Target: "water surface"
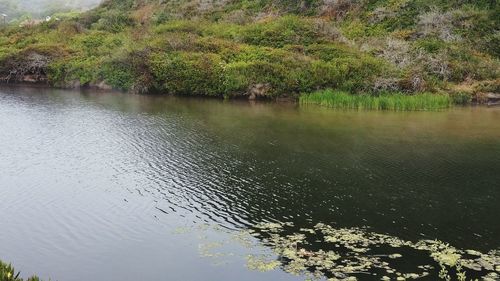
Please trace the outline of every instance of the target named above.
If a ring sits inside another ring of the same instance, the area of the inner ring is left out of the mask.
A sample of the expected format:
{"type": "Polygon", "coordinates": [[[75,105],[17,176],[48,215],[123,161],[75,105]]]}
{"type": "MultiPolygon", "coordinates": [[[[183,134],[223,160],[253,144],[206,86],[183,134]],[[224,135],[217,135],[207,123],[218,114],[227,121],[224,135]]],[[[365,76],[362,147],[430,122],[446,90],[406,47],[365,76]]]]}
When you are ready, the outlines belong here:
{"type": "Polygon", "coordinates": [[[2,87],[0,93],[0,258],[12,262],[26,274],[36,273],[45,279],[66,280],[294,280],[298,278],[279,271],[261,273],[248,271],[239,259],[222,266],[200,256],[198,233],[176,236],[175,229],[208,223],[232,230],[243,229],[262,222],[293,222],[298,226],[308,227],[320,222],[339,227],[368,227],[375,232],[393,235],[407,240],[440,239],[460,248],[487,251],[500,248],[500,203],[500,108],[460,108],[439,112],[386,112],[344,111],[292,104],[261,103],[55,90],[2,87]]]}

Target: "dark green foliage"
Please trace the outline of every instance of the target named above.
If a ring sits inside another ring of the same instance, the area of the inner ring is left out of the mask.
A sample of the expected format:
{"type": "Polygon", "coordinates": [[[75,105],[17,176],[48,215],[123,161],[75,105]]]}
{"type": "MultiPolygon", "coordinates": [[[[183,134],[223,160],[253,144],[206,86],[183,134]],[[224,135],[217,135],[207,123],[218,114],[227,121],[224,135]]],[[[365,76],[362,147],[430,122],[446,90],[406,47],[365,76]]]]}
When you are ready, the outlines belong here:
{"type": "Polygon", "coordinates": [[[464,92],[458,92],[450,94],[453,104],[464,105],[468,104],[472,102],[472,96],[470,93],[464,92]]]}
{"type": "Polygon", "coordinates": [[[126,91],[131,89],[134,83],[136,77],[133,70],[130,66],[130,64],[125,61],[113,61],[104,64],[101,70],[102,77],[107,83],[116,89],[124,90],[126,91]]]}
{"type": "Polygon", "coordinates": [[[442,50],[446,49],[447,45],[444,41],[437,38],[426,38],[424,39],[420,39],[415,42],[415,46],[424,50],[429,53],[437,53],[442,50]]]}
{"type": "Polygon", "coordinates": [[[150,62],[153,75],[158,86],[158,89],[170,94],[189,95],[207,95],[211,96],[223,94],[223,66],[220,56],[214,54],[210,54],[178,52],[173,53],[155,54],[151,56],[150,62]]]}
{"type": "Polygon", "coordinates": [[[258,61],[246,62],[242,61],[226,65],[224,85],[226,93],[229,95],[236,95],[245,92],[251,86],[260,84],[269,86],[271,88],[263,93],[264,96],[276,96],[279,94],[283,94],[286,90],[286,71],[281,65],[263,61],[258,61]]]}

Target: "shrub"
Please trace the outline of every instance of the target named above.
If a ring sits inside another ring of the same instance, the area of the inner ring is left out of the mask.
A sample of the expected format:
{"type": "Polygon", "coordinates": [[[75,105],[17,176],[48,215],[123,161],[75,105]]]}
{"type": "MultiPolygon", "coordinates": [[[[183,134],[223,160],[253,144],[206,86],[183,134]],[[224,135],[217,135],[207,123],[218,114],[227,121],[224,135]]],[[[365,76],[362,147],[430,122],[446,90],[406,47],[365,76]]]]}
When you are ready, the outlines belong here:
{"type": "Polygon", "coordinates": [[[422,36],[436,36],[445,41],[450,41],[455,40],[458,38],[454,33],[454,27],[453,22],[454,16],[452,12],[444,12],[437,9],[432,9],[434,10],[419,15],[417,29],[422,36]]]}
{"type": "Polygon", "coordinates": [[[108,62],[104,64],[100,73],[104,80],[115,89],[125,90],[126,91],[131,89],[134,84],[135,74],[134,76],[134,71],[130,66],[128,62],[124,61],[118,61],[114,61],[108,62]]]}
{"type": "Polygon", "coordinates": [[[57,33],[61,35],[65,38],[69,38],[73,36],[82,32],[83,27],[78,23],[72,20],[65,20],[67,21],[62,21],[57,27],[57,33]]]}
{"type": "Polygon", "coordinates": [[[356,92],[360,92],[369,90],[376,78],[382,75],[388,75],[394,72],[393,68],[382,60],[365,55],[358,58],[348,58],[335,61],[340,67],[347,68],[346,78],[341,87],[342,89],[356,92]]]}
{"type": "Polygon", "coordinates": [[[496,79],[496,80],[483,81],[478,84],[475,88],[474,90],[477,92],[483,92],[500,93],[500,79],[496,79]]]}
{"type": "Polygon", "coordinates": [[[139,50],[125,51],[115,54],[114,57],[104,62],[101,71],[99,72],[100,78],[114,88],[138,94],[147,93],[155,89],[151,72],[151,68],[149,64],[150,51],[147,49],[139,50]]]}
{"type": "Polygon", "coordinates": [[[92,26],[93,29],[102,30],[104,31],[115,32],[115,33],[123,31],[127,26],[132,26],[134,22],[132,18],[128,14],[118,10],[109,10],[108,12],[102,13],[98,20],[92,26]]]}
{"type": "Polygon", "coordinates": [[[447,47],[447,44],[443,41],[436,38],[422,38],[424,39],[420,39],[415,42],[415,46],[424,50],[429,53],[437,53],[447,47]]]}
{"type": "Polygon", "coordinates": [[[451,99],[454,104],[460,105],[464,105],[468,104],[472,102],[472,97],[471,93],[463,92],[455,92],[450,95],[451,99]]]}
{"type": "Polygon", "coordinates": [[[453,81],[463,81],[467,79],[481,80],[496,79],[500,74],[500,68],[498,61],[487,56],[459,47],[453,47],[448,49],[447,55],[448,55],[450,71],[450,79],[453,81]]]}
{"type": "Polygon", "coordinates": [[[223,63],[219,56],[215,54],[189,53],[184,52],[175,52],[171,53],[157,53],[152,55],[150,59],[152,74],[160,90],[170,94],[189,95],[205,95],[214,96],[223,94],[222,86],[223,84],[223,63]]]}
{"type": "Polygon", "coordinates": [[[285,50],[266,47],[255,46],[249,45],[240,45],[236,51],[231,53],[225,53],[225,58],[229,61],[243,61],[247,62],[256,61],[263,61],[273,63],[282,63],[296,61],[294,62],[299,62],[303,59],[301,56],[285,50]]]}
{"type": "Polygon", "coordinates": [[[55,61],[49,65],[48,74],[49,82],[57,86],[65,86],[74,85],[76,81],[83,86],[95,81],[99,78],[97,69],[99,69],[101,64],[101,59],[96,57],[71,57],[55,61]]]}
{"type": "Polygon", "coordinates": [[[246,94],[249,89],[253,86],[261,84],[262,85],[269,85],[270,89],[265,93],[260,94],[269,97],[280,95],[286,91],[285,83],[286,77],[284,66],[263,61],[250,61],[252,62],[238,61],[240,62],[230,63],[225,66],[224,73],[224,93],[227,95],[241,95],[246,94]]]}
{"type": "Polygon", "coordinates": [[[363,37],[378,36],[382,36],[388,33],[386,29],[382,25],[378,24],[371,24],[369,25],[359,20],[354,20],[344,24],[342,27],[343,34],[349,39],[357,39],[363,37]]]}
{"type": "Polygon", "coordinates": [[[74,37],[72,41],[74,48],[80,51],[85,53],[88,56],[94,55],[96,54],[96,50],[104,44],[106,36],[106,33],[102,32],[91,32],[93,33],[88,33],[80,36],[74,37]]]}
{"type": "Polygon", "coordinates": [[[164,24],[159,25],[155,27],[154,28],[155,33],[159,34],[173,32],[179,32],[192,33],[200,35],[202,34],[202,26],[206,25],[208,23],[199,22],[195,21],[179,20],[173,20],[175,21],[170,21],[164,24]]]}
{"type": "Polygon", "coordinates": [[[335,43],[325,43],[321,44],[313,44],[305,47],[305,54],[316,58],[325,61],[330,61],[336,59],[351,57],[355,58],[359,57],[360,53],[354,50],[353,48],[343,44],[335,43]]]}
{"type": "Polygon", "coordinates": [[[498,30],[494,32],[485,36],[484,42],[481,43],[485,48],[486,51],[492,55],[498,58],[500,58],[500,30],[498,30]]]}
{"type": "Polygon", "coordinates": [[[315,26],[313,21],[300,18],[296,16],[285,16],[278,18],[245,26],[238,35],[242,38],[241,40],[246,43],[256,45],[276,47],[280,48],[286,45],[296,44],[307,45],[314,43],[326,42],[328,39],[323,36],[315,26]]]}
{"type": "Polygon", "coordinates": [[[0,74],[2,78],[8,81],[10,80],[15,81],[23,81],[26,76],[28,75],[32,76],[38,82],[45,81],[48,70],[48,68],[51,62],[61,56],[65,55],[66,51],[60,45],[34,45],[19,51],[10,53],[2,59],[0,66],[0,74]]]}
{"type": "MultiPolygon", "coordinates": [[[[20,273],[15,271],[14,267],[10,264],[3,263],[0,259],[0,281],[23,281],[23,279],[19,277],[20,273]]],[[[39,277],[34,276],[29,278],[25,281],[40,281],[39,277]]]]}

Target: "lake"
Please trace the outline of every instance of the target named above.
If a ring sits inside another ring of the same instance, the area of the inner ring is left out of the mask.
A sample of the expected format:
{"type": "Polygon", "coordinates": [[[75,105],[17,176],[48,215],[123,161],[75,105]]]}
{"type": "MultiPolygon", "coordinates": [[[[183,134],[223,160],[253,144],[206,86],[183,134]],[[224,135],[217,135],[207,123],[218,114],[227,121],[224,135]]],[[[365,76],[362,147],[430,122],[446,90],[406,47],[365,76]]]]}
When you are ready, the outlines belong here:
{"type": "MultiPolygon", "coordinates": [[[[359,228],[409,241],[440,239],[459,249],[474,249],[485,253],[500,248],[500,108],[468,107],[436,112],[347,111],[287,103],[254,102],[74,91],[3,86],[0,92],[0,259],[13,263],[23,276],[36,274],[45,279],[66,281],[89,280],[304,280],[279,269],[263,272],[246,269],[246,255],[249,250],[238,243],[225,243],[228,254],[222,257],[204,253],[213,243],[262,223],[282,222],[293,223],[295,229],[311,227],[319,223],[339,228],[359,228]]],[[[262,243],[262,251],[266,251],[266,240],[256,237],[254,243],[262,243]]],[[[375,274],[361,275],[361,279],[380,280],[375,274]]]]}

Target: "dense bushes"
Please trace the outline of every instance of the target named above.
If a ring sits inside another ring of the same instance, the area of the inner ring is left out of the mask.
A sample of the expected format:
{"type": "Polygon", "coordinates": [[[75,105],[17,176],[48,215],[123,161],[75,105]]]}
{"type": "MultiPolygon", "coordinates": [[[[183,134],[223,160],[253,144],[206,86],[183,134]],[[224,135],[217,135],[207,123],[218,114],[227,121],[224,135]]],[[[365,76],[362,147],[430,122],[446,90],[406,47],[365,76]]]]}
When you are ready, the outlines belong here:
{"type": "Polygon", "coordinates": [[[52,83],[56,86],[62,87],[71,86],[86,85],[98,79],[98,71],[100,64],[100,59],[95,57],[81,57],[79,58],[65,59],[56,61],[51,64],[48,70],[48,77],[51,83],[52,83]]]}
{"type": "Polygon", "coordinates": [[[314,43],[319,43],[327,40],[318,28],[316,28],[311,20],[305,20],[295,16],[287,16],[276,19],[270,19],[266,21],[248,25],[243,28],[236,36],[241,38],[243,42],[253,45],[269,46],[271,47],[280,48],[286,45],[298,44],[303,45],[308,45],[314,43]]]}
{"type": "Polygon", "coordinates": [[[216,54],[200,53],[174,52],[175,53],[155,54],[151,56],[151,69],[159,90],[172,94],[189,95],[207,95],[212,96],[222,94],[223,78],[223,64],[220,57],[216,54]]]}
{"type": "MultiPolygon", "coordinates": [[[[108,85],[116,89],[138,93],[152,92],[185,95],[234,96],[263,96],[268,97],[293,96],[327,88],[331,88],[356,93],[402,92],[406,93],[454,91],[455,85],[497,80],[500,74],[498,43],[500,24],[498,20],[498,7],[487,1],[462,1],[458,2],[422,0],[414,1],[392,0],[360,1],[341,0],[337,1],[311,0],[284,1],[278,0],[210,1],[190,0],[174,1],[140,0],[108,0],[96,9],[77,16],[73,15],[26,28],[11,26],[0,31],[0,71],[5,76],[12,68],[13,62],[23,61],[33,48],[57,51],[48,55],[42,74],[46,74],[50,84],[58,86],[85,86],[108,85]]],[[[466,97],[460,96],[455,98],[466,101],[466,97]]]]}
{"type": "Polygon", "coordinates": [[[222,55],[211,53],[173,52],[153,55],[151,59],[152,71],[155,79],[160,85],[159,89],[165,92],[176,94],[215,95],[235,96],[242,95],[247,95],[249,90],[258,85],[266,85],[266,90],[259,95],[270,97],[308,92],[325,87],[335,87],[352,91],[366,89],[373,78],[381,73],[383,64],[375,59],[368,58],[343,58],[329,61],[315,60],[292,53],[268,48],[253,48],[244,47],[229,56],[224,51],[222,55]],[[227,60],[223,60],[225,55],[227,60]]]}
{"type": "Polygon", "coordinates": [[[65,53],[64,47],[57,45],[34,45],[19,51],[15,50],[5,56],[0,65],[0,80],[11,82],[41,82],[46,81],[50,63],[58,58],[63,57],[65,53]]]}
{"type": "Polygon", "coordinates": [[[226,93],[230,95],[235,95],[244,93],[253,86],[264,86],[259,94],[261,96],[277,96],[281,94],[285,94],[287,89],[286,85],[287,79],[285,70],[282,65],[272,63],[263,61],[258,61],[246,62],[245,61],[232,63],[226,66],[225,73],[226,74],[224,82],[226,93]]]}
{"type": "Polygon", "coordinates": [[[450,94],[450,97],[453,103],[456,104],[461,105],[465,105],[471,103],[472,99],[472,95],[470,93],[464,92],[458,92],[450,94]]]}
{"type": "Polygon", "coordinates": [[[129,63],[125,61],[118,61],[112,61],[105,63],[101,69],[100,73],[103,80],[116,89],[123,90],[130,90],[133,88],[136,77],[134,70],[129,63]]]}

